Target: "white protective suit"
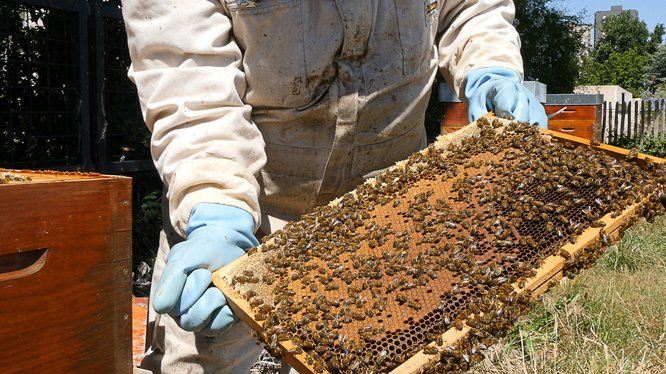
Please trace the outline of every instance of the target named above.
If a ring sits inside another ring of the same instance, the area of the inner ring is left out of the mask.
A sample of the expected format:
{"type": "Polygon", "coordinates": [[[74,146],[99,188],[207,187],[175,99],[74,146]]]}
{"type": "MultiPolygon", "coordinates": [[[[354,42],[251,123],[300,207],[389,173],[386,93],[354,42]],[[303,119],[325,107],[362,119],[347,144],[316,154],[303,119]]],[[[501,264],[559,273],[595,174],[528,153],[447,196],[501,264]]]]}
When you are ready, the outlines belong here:
{"type": "MultiPolygon", "coordinates": [[[[250,212],[265,234],[277,230],[284,223],[349,190],[369,176],[425,147],[424,114],[438,65],[448,84],[462,97],[465,77],[470,70],[485,67],[506,67],[522,74],[519,37],[512,24],[515,11],[512,0],[123,0],[123,11],[133,65],[128,76],[136,83],[145,120],[152,133],[151,149],[154,161],[168,191],[168,217],[175,230],[173,236],[183,236],[192,207],[201,201],[235,206],[250,212]]],[[[158,324],[169,345],[181,341],[183,346],[166,353],[161,361],[161,369],[204,368],[231,371],[247,371],[247,358],[229,347],[224,335],[206,344],[174,336],[185,335],[170,318],[158,324]],[[225,362],[187,366],[184,361],[197,362],[196,355],[205,351],[225,362]],[[220,350],[209,350],[205,345],[220,344],[220,350]],[[233,352],[234,358],[225,357],[225,352],[233,352]]],[[[171,244],[162,239],[156,270],[160,269],[171,244]]],[[[228,334],[233,341],[245,341],[232,334],[228,334]]],[[[161,275],[156,271],[154,285],[161,275]]]]}

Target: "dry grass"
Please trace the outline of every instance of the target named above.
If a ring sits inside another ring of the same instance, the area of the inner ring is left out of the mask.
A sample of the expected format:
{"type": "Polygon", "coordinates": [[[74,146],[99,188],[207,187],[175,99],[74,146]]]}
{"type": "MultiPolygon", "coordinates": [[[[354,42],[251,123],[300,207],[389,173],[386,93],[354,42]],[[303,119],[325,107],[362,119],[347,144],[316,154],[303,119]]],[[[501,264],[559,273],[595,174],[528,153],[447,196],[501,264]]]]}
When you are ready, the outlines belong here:
{"type": "Polygon", "coordinates": [[[662,216],[653,224],[642,221],[626,233],[624,239],[614,246],[610,247],[594,267],[580,273],[573,281],[565,279],[560,286],[546,294],[535,306],[531,313],[520,321],[509,335],[487,353],[486,360],[475,366],[472,372],[491,373],[666,373],[666,216],[662,216]]]}

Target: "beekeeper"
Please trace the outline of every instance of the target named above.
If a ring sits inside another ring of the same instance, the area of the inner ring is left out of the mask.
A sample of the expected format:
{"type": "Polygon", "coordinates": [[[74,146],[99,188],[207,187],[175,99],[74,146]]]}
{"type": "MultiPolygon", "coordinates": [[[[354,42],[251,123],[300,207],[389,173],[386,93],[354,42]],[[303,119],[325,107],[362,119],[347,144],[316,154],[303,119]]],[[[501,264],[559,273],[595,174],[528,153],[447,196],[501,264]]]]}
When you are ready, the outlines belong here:
{"type": "Polygon", "coordinates": [[[519,36],[513,26],[515,8],[512,0],[187,0],[123,0],[123,9],[132,64],[129,75],[137,87],[145,122],[152,133],[151,148],[155,164],[166,188],[168,215],[154,269],[149,332],[149,349],[142,365],[156,372],[246,372],[261,352],[245,325],[237,320],[220,291],[211,286],[211,273],[240,256],[250,247],[257,245],[256,232],[268,234],[282,227],[284,223],[353,188],[368,177],[425,147],[424,115],[437,68],[457,93],[469,103],[470,121],[491,111],[542,125],[548,122],[542,106],[523,86],[519,36]]]}

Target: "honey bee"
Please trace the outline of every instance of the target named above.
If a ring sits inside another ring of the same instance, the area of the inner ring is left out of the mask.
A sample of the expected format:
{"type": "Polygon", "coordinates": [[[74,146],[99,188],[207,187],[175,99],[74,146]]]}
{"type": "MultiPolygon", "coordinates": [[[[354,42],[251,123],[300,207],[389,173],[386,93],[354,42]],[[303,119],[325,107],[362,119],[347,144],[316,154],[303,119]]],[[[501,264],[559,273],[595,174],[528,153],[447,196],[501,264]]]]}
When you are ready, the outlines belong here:
{"type": "Polygon", "coordinates": [[[255,308],[263,304],[264,304],[264,300],[260,298],[254,298],[250,300],[250,307],[255,308]]]}
{"type": "Polygon", "coordinates": [[[437,355],[439,352],[436,347],[432,346],[427,346],[423,348],[423,353],[427,355],[437,355]]]}
{"type": "Polygon", "coordinates": [[[571,253],[564,249],[560,249],[559,254],[559,255],[567,260],[570,260],[571,258],[571,253]]]}
{"type": "Polygon", "coordinates": [[[590,227],[595,228],[601,228],[606,226],[606,223],[600,220],[598,220],[591,223],[590,227]]]}
{"type": "Polygon", "coordinates": [[[416,310],[420,310],[422,307],[421,303],[420,303],[416,300],[411,300],[406,304],[411,308],[416,310]]]}
{"type": "Polygon", "coordinates": [[[636,147],[632,147],[630,151],[626,158],[628,162],[629,161],[634,161],[637,159],[638,155],[638,150],[636,147]]]}

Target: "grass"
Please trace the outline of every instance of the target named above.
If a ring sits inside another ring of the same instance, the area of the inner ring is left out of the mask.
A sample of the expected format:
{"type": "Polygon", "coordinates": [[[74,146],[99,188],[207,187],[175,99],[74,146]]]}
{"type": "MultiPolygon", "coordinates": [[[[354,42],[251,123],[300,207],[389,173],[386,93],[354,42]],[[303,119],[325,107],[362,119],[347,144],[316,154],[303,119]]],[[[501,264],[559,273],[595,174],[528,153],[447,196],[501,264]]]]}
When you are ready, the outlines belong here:
{"type": "Polygon", "coordinates": [[[564,279],[559,286],[545,294],[528,315],[520,320],[512,332],[488,352],[485,360],[474,367],[472,372],[489,373],[666,373],[666,216],[661,216],[652,224],[642,221],[627,232],[622,240],[608,249],[593,268],[583,271],[573,280],[564,279]]]}

